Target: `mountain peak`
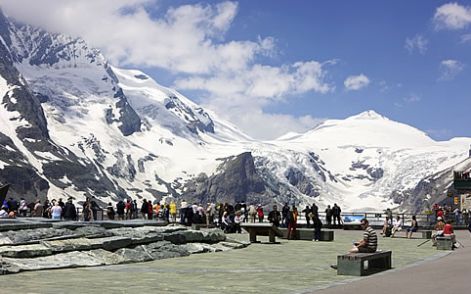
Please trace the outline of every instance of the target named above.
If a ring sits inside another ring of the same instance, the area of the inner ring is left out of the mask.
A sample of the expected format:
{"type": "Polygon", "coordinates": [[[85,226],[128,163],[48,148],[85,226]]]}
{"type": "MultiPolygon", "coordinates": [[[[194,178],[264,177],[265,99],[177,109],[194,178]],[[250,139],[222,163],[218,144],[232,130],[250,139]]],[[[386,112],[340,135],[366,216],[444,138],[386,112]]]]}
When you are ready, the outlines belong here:
{"type": "Polygon", "coordinates": [[[373,110],[368,110],[347,118],[349,120],[389,120],[389,119],[382,115],[378,113],[373,110]]]}

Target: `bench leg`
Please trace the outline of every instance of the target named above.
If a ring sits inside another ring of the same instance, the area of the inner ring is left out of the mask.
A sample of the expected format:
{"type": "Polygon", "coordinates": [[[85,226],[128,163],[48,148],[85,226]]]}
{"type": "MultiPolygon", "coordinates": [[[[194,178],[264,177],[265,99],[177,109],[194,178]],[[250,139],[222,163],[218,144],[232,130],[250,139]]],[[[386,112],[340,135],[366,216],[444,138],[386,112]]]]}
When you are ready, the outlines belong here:
{"type": "Polygon", "coordinates": [[[256,243],[257,241],[257,236],[255,231],[251,230],[249,232],[249,239],[251,243],[256,243]]]}
{"type": "Polygon", "coordinates": [[[270,230],[269,235],[269,241],[270,243],[274,243],[276,242],[275,238],[275,234],[274,232],[270,230]]]}

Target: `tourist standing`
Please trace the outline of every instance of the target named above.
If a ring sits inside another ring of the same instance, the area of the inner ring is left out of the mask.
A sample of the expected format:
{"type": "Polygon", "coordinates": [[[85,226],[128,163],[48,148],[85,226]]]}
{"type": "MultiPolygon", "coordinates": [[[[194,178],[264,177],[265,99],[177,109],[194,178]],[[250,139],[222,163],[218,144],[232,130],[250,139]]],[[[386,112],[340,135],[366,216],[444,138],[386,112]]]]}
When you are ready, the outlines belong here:
{"type": "Polygon", "coordinates": [[[109,202],[107,208],[107,216],[109,220],[114,220],[115,218],[115,211],[111,202],[109,202]]]}
{"type": "Polygon", "coordinates": [[[314,215],[313,218],[314,235],[314,241],[320,241],[321,237],[321,230],[323,225],[318,215],[314,215]]]}
{"type": "Polygon", "coordinates": [[[242,211],[238,211],[235,213],[234,220],[234,231],[238,233],[241,233],[241,223],[242,223],[244,219],[244,215],[240,212],[242,211]]]}
{"type": "Polygon", "coordinates": [[[467,209],[463,209],[462,215],[463,219],[465,225],[468,226],[469,224],[469,211],[467,209]]]}
{"type": "Polygon", "coordinates": [[[392,228],[393,222],[393,216],[392,212],[390,208],[387,208],[385,212],[389,221],[389,224],[392,228]]]}
{"type": "Polygon", "coordinates": [[[137,219],[138,217],[138,208],[137,201],[138,200],[134,199],[131,204],[131,218],[133,219],[137,219]]]}
{"type": "Polygon", "coordinates": [[[303,210],[301,211],[304,213],[306,221],[306,225],[309,229],[310,225],[311,217],[311,208],[309,206],[305,206],[307,207],[303,210]]]}
{"type": "Polygon", "coordinates": [[[116,205],[116,209],[118,216],[118,220],[124,220],[125,218],[125,209],[126,205],[123,200],[120,200],[116,205]]]}
{"type": "Polygon", "coordinates": [[[280,225],[281,215],[279,211],[278,212],[277,207],[275,204],[273,207],[273,210],[269,212],[268,217],[268,221],[270,222],[277,227],[281,226],[280,225]]]}
{"type": "Polygon", "coordinates": [[[297,219],[298,215],[297,208],[293,205],[288,213],[287,218],[286,217],[288,231],[287,235],[287,239],[295,239],[297,238],[296,233],[297,219]]]}
{"type": "Polygon", "coordinates": [[[335,202],[334,205],[332,209],[332,212],[334,225],[338,224],[339,226],[342,225],[341,214],[341,209],[335,202]]]}
{"type": "Polygon", "coordinates": [[[33,217],[42,217],[43,213],[43,205],[42,205],[40,200],[38,199],[35,204],[33,210],[33,217]]]}
{"type": "Polygon", "coordinates": [[[54,220],[61,220],[62,212],[62,208],[58,205],[59,204],[54,202],[54,206],[51,209],[51,218],[54,220]]]}
{"type": "Polygon", "coordinates": [[[328,226],[330,227],[332,223],[332,209],[330,205],[328,205],[325,211],[326,215],[326,221],[328,226]]]}
{"type": "Polygon", "coordinates": [[[187,222],[186,217],[187,219],[187,213],[188,203],[183,199],[180,204],[180,224],[185,225],[187,222]]]}
{"type": "Polygon", "coordinates": [[[174,200],[172,199],[170,203],[170,213],[171,221],[174,225],[176,223],[177,207],[177,206],[174,200]]]}
{"type": "Polygon", "coordinates": [[[92,212],[94,222],[95,221],[97,220],[97,214],[98,210],[102,210],[101,209],[98,205],[95,200],[95,198],[93,195],[90,202],[90,208],[92,212]]]}
{"type": "Polygon", "coordinates": [[[141,214],[143,219],[147,219],[148,208],[148,204],[146,199],[143,199],[143,202],[141,208],[141,214]]]}
{"type": "Polygon", "coordinates": [[[257,214],[259,222],[260,223],[262,223],[264,220],[264,214],[263,207],[260,205],[258,205],[257,210],[257,214]]]}
{"type": "Polygon", "coordinates": [[[206,214],[206,223],[207,227],[208,227],[213,224],[215,209],[215,205],[211,203],[207,203],[206,214]]]}
{"type": "Polygon", "coordinates": [[[281,222],[284,227],[287,227],[287,220],[290,209],[288,203],[285,203],[283,207],[282,206],[282,211],[281,216],[282,214],[282,218],[281,222]]]}
{"type": "Polygon", "coordinates": [[[24,198],[20,198],[19,209],[19,215],[24,216],[22,217],[26,217],[28,209],[28,207],[26,201],[24,198]]]}
{"type": "Polygon", "coordinates": [[[64,219],[69,221],[73,221],[77,220],[77,213],[76,208],[72,201],[72,198],[68,198],[67,203],[65,203],[63,210],[63,215],[64,219]]]}
{"type": "Polygon", "coordinates": [[[256,205],[251,204],[248,209],[249,221],[249,222],[254,223],[255,223],[255,222],[257,215],[257,210],[255,206],[256,205]]]}
{"type": "Polygon", "coordinates": [[[88,197],[87,196],[86,200],[83,205],[83,220],[86,221],[91,221],[92,219],[93,211],[92,213],[90,198],[88,197]]]}

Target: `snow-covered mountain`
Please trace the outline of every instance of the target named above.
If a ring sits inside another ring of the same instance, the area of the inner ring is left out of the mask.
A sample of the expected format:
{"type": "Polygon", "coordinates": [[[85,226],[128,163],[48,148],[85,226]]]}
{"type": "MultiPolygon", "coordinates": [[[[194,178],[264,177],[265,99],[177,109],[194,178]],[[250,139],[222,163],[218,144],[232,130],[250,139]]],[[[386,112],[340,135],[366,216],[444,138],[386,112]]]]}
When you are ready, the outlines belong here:
{"type": "MultiPolygon", "coordinates": [[[[162,86],[141,71],[116,68],[110,65],[99,51],[88,46],[84,40],[46,32],[40,29],[12,21],[0,13],[0,183],[11,183],[11,195],[28,199],[72,197],[81,200],[88,195],[95,196],[104,202],[113,201],[126,197],[158,199],[169,196],[197,201],[245,201],[267,205],[289,201],[304,204],[315,202],[322,206],[336,202],[346,209],[365,209],[378,210],[386,207],[402,205],[407,208],[420,209],[424,182],[440,173],[450,174],[454,166],[468,157],[469,138],[456,139],[446,142],[436,142],[417,129],[388,119],[370,110],[344,120],[329,120],[305,134],[290,134],[273,141],[258,141],[250,138],[230,123],[219,118],[216,114],[204,109],[174,90],[162,86]]],[[[449,179],[440,184],[445,190],[450,183],[449,179]]]]}

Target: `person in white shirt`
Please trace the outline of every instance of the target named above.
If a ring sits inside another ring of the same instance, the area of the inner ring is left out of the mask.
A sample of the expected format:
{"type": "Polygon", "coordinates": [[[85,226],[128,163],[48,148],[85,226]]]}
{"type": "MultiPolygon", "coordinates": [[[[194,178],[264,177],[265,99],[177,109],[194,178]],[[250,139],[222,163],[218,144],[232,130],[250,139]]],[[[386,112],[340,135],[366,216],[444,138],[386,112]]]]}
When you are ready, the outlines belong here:
{"type": "Polygon", "coordinates": [[[19,207],[19,211],[21,216],[26,217],[27,211],[28,209],[26,201],[24,198],[21,198],[19,207]]]}
{"type": "Polygon", "coordinates": [[[4,205],[0,210],[0,217],[1,219],[6,218],[8,218],[9,215],[8,214],[7,208],[4,205]]]}
{"type": "Polygon", "coordinates": [[[60,220],[61,218],[62,212],[62,208],[56,203],[51,209],[51,218],[54,220],[60,220]]]}
{"type": "Polygon", "coordinates": [[[403,221],[399,215],[396,216],[398,217],[394,220],[393,225],[392,231],[391,234],[391,238],[393,238],[396,232],[402,230],[403,222],[403,221]]]}

